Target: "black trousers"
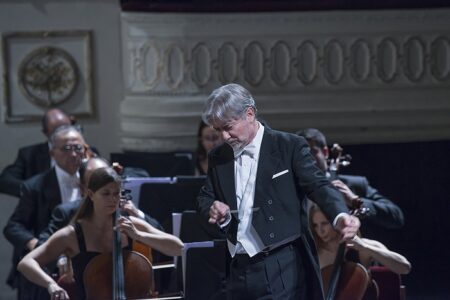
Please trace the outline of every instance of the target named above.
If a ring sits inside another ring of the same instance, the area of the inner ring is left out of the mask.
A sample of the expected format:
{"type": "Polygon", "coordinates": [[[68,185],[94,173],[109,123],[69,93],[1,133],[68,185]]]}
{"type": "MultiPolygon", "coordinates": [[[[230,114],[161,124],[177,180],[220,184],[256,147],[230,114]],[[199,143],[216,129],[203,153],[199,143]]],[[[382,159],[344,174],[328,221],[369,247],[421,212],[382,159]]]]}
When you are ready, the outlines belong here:
{"type": "Polygon", "coordinates": [[[285,299],[306,300],[307,290],[305,282],[305,272],[301,258],[298,250],[293,244],[288,244],[273,250],[274,251],[260,253],[253,257],[242,254],[238,254],[231,260],[230,269],[230,280],[228,290],[228,300],[275,299],[285,299]]]}

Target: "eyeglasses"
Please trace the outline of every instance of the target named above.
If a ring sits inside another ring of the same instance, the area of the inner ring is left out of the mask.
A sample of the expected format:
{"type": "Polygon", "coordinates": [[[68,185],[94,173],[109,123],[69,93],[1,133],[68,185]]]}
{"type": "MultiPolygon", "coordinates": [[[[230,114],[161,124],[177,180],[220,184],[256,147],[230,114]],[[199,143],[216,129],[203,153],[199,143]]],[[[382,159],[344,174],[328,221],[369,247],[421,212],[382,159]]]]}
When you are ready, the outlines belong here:
{"type": "Polygon", "coordinates": [[[60,148],[61,151],[66,152],[70,152],[75,151],[77,153],[83,153],[85,150],[84,146],[80,144],[66,144],[60,148]]]}

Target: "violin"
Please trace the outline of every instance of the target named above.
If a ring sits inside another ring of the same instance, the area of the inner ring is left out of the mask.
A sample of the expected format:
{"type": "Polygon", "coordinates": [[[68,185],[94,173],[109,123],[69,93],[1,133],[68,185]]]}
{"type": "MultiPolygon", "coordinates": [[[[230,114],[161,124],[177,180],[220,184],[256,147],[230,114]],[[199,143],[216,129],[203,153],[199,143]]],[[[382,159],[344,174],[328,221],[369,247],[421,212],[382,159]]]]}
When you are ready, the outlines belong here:
{"type": "MultiPolygon", "coordinates": [[[[122,249],[121,234],[118,230],[113,230],[113,249],[112,253],[103,253],[93,258],[86,267],[83,276],[87,300],[114,300],[137,299],[148,298],[152,296],[154,286],[153,279],[153,271],[151,263],[145,256],[135,251],[122,249]]],[[[118,218],[121,216],[119,209],[112,216],[112,224],[116,228],[118,218]]]]}
{"type": "MultiPolygon", "coordinates": [[[[378,299],[367,296],[372,294],[372,288],[368,289],[368,286],[372,286],[372,281],[370,275],[365,267],[357,263],[345,261],[345,256],[346,242],[340,244],[333,264],[326,267],[321,270],[324,287],[325,297],[326,300],[351,300],[372,299],[378,299]]],[[[330,152],[329,167],[330,179],[334,180],[338,178],[338,171],[340,167],[350,165],[351,155],[342,155],[343,149],[338,144],[334,144],[330,152]]],[[[353,202],[352,215],[360,217],[364,216],[369,209],[362,207],[362,201],[358,198],[353,202]]]]}

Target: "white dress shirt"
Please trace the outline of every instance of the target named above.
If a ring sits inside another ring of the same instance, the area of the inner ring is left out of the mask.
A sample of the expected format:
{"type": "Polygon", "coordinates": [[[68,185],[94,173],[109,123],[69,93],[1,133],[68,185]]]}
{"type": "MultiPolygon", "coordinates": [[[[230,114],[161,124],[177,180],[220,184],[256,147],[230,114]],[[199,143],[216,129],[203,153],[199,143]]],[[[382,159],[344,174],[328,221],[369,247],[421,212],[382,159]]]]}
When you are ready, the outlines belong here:
{"type": "Polygon", "coordinates": [[[77,172],[73,175],[69,174],[66,172],[56,164],[55,165],[56,175],[60,189],[61,197],[61,203],[65,203],[69,202],[74,201],[81,198],[80,185],[79,173],[77,172]]]}
{"type": "Polygon", "coordinates": [[[234,166],[235,176],[235,183],[239,223],[237,231],[237,244],[235,245],[228,240],[229,250],[232,257],[237,253],[246,253],[250,256],[254,256],[265,247],[256,231],[252,226],[253,208],[254,201],[257,170],[261,145],[264,132],[264,126],[258,122],[259,128],[255,137],[251,143],[235,154],[235,162],[234,166]]]}

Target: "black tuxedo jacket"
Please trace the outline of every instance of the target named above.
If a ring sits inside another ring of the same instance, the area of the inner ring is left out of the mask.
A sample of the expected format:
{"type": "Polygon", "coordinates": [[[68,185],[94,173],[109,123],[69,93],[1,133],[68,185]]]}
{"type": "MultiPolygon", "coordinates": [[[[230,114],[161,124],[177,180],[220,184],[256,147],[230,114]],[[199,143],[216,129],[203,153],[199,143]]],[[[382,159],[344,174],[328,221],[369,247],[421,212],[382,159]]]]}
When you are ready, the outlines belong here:
{"type": "Polygon", "coordinates": [[[50,159],[48,142],[42,143],[20,148],[16,159],[14,163],[6,167],[2,172],[0,176],[0,192],[3,193],[18,197],[20,196],[20,186],[23,181],[30,178],[35,175],[44,172],[50,168],[50,159]]]}
{"type": "MultiPolygon", "coordinates": [[[[314,243],[308,225],[306,197],[317,203],[327,217],[332,222],[339,213],[348,211],[341,193],[333,187],[325,175],[316,165],[306,140],[302,137],[265,128],[260,151],[255,187],[254,208],[260,208],[253,213],[252,224],[267,249],[271,249],[287,243],[294,242],[300,246],[300,251],[307,266],[305,272],[312,270],[316,275],[305,277],[314,280],[309,287],[315,286],[313,300],[322,298],[319,269],[314,243]]],[[[209,218],[209,208],[215,200],[223,201],[233,210],[237,210],[234,171],[234,155],[230,145],[224,144],[210,151],[209,158],[209,167],[207,179],[198,196],[198,209],[205,219],[209,218]]],[[[225,228],[227,237],[231,242],[235,243],[238,220],[233,214],[230,224],[225,228]]]]}
{"type": "Polygon", "coordinates": [[[23,255],[27,252],[26,243],[34,237],[38,237],[39,233],[47,227],[53,208],[61,202],[60,190],[56,175],[55,169],[51,168],[45,172],[37,175],[25,181],[21,187],[21,196],[18,204],[6,225],[3,232],[7,240],[14,246],[13,265],[10,275],[7,282],[13,285],[13,281],[17,274],[16,268],[17,264],[23,255]]]}

